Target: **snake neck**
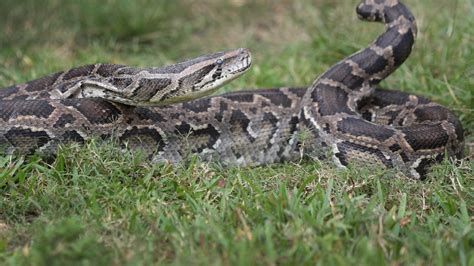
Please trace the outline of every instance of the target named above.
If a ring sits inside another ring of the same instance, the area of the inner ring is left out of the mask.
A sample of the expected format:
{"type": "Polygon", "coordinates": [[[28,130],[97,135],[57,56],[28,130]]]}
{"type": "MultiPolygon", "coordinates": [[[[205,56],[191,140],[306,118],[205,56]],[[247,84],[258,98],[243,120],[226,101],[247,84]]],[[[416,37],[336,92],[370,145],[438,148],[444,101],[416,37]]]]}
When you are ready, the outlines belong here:
{"type": "Polygon", "coordinates": [[[403,4],[398,1],[388,0],[384,1],[372,0],[365,0],[356,9],[358,15],[362,20],[381,22],[385,23],[385,32],[379,36],[372,44],[337,63],[317,79],[308,90],[301,106],[306,111],[306,117],[322,116],[329,116],[338,113],[346,113],[355,116],[360,100],[372,94],[374,86],[391,74],[407,59],[411,52],[417,32],[414,16],[403,4]],[[335,99],[327,102],[323,99],[335,99]]]}
{"type": "Polygon", "coordinates": [[[353,55],[348,58],[363,69],[369,70],[366,76],[371,85],[375,85],[392,73],[407,59],[410,54],[416,38],[417,32],[417,28],[415,18],[408,8],[397,0],[387,0],[383,1],[369,0],[365,0],[357,7],[356,11],[360,19],[370,21],[383,22],[385,25],[385,32],[378,37],[369,47],[353,55]],[[375,60],[371,63],[367,62],[369,54],[376,52],[375,60]],[[385,69],[381,68],[385,65],[385,69]]]}

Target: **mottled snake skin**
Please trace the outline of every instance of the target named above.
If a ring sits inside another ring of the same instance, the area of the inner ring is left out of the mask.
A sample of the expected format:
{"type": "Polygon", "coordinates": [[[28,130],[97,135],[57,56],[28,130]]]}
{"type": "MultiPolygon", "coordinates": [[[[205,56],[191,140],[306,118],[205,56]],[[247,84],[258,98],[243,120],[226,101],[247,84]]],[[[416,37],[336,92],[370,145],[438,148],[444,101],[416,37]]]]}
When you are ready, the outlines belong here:
{"type": "MultiPolygon", "coordinates": [[[[357,12],[362,19],[385,22],[386,30],[369,47],[350,56],[336,64],[318,78],[309,89],[295,88],[263,89],[237,92],[161,107],[134,107],[96,98],[76,98],[52,100],[37,93],[32,100],[6,100],[5,93],[0,103],[0,143],[7,154],[15,153],[26,154],[35,152],[54,153],[58,144],[70,141],[82,142],[93,137],[106,138],[116,138],[129,147],[144,150],[156,162],[178,163],[190,154],[196,154],[205,160],[217,160],[226,165],[259,165],[299,159],[302,153],[325,157],[330,156],[338,166],[344,167],[351,163],[374,164],[397,169],[413,178],[424,178],[430,165],[446,157],[460,157],[463,151],[463,129],[458,119],[446,108],[418,96],[396,91],[376,89],[377,84],[389,75],[406,60],[410,53],[416,36],[416,28],[414,18],[407,8],[396,0],[365,0],[357,7],[357,12]]],[[[44,87],[40,80],[37,86],[39,91],[44,87]]],[[[6,97],[15,98],[15,92],[6,97]]]]}

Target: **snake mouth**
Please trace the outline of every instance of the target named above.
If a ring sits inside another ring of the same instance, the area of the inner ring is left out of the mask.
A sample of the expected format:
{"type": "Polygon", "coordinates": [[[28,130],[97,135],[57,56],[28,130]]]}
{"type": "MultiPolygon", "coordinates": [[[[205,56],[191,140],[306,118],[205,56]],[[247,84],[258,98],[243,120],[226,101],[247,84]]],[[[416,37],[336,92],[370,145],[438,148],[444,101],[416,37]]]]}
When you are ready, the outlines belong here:
{"type": "Polygon", "coordinates": [[[230,67],[229,68],[226,72],[222,73],[221,77],[219,79],[221,80],[216,82],[216,84],[219,87],[241,76],[242,75],[250,68],[252,64],[252,59],[251,54],[248,49],[241,48],[240,51],[239,58],[235,59],[234,65],[230,67]]]}
{"type": "Polygon", "coordinates": [[[205,86],[207,88],[201,88],[201,91],[205,91],[207,95],[208,94],[213,92],[218,88],[231,81],[239,77],[248,70],[251,66],[252,62],[252,58],[251,54],[249,50],[245,48],[240,48],[235,50],[227,52],[227,56],[223,58],[221,64],[213,75],[213,80],[207,82],[205,86]]]}
{"type": "Polygon", "coordinates": [[[221,75],[218,79],[217,83],[221,86],[226,83],[235,79],[240,76],[244,73],[251,67],[252,63],[252,58],[251,54],[249,50],[245,48],[241,48],[234,51],[238,54],[233,58],[232,58],[226,67],[228,68],[222,71],[221,75]]]}
{"type": "Polygon", "coordinates": [[[237,69],[231,72],[232,73],[237,73],[244,72],[250,68],[252,63],[252,58],[251,54],[249,50],[244,48],[241,48],[240,50],[241,56],[240,61],[237,65],[237,69]]]}

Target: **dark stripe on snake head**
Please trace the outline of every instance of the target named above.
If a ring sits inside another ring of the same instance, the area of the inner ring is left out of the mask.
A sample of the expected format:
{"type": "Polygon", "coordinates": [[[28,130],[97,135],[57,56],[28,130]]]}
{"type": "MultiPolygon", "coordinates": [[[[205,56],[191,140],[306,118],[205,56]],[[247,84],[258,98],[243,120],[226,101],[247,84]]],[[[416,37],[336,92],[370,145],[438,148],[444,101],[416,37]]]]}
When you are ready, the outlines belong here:
{"type": "Polygon", "coordinates": [[[211,65],[204,66],[203,68],[192,73],[179,79],[178,82],[179,85],[182,85],[186,87],[193,87],[193,84],[199,83],[209,72],[215,68],[215,66],[211,64],[211,65]]]}
{"type": "Polygon", "coordinates": [[[185,94],[190,88],[192,91],[196,90],[195,86],[194,85],[202,80],[206,74],[207,74],[215,67],[212,65],[208,65],[201,69],[179,79],[178,82],[178,86],[175,87],[162,95],[161,100],[165,100],[176,94],[181,95],[185,94]]]}

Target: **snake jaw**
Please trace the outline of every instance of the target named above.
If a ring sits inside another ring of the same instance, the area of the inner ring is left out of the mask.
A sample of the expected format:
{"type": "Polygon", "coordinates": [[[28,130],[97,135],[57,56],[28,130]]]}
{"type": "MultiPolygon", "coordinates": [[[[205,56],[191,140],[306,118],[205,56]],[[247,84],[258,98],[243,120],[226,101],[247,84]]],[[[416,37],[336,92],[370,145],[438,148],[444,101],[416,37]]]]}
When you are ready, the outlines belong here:
{"type": "Polygon", "coordinates": [[[239,49],[227,52],[222,56],[216,59],[214,63],[212,63],[213,68],[211,68],[209,72],[201,78],[201,81],[193,85],[192,91],[197,93],[190,93],[189,96],[195,95],[203,95],[210,94],[225,84],[235,79],[245,73],[251,67],[251,55],[248,49],[241,48],[239,49]]]}
{"type": "Polygon", "coordinates": [[[164,105],[192,100],[209,95],[225,84],[240,76],[248,70],[251,65],[251,55],[248,49],[242,48],[229,51],[221,52],[193,59],[193,63],[185,70],[176,74],[173,78],[174,81],[167,90],[159,91],[144,105],[164,105]]]}
{"type": "Polygon", "coordinates": [[[175,93],[172,97],[165,97],[158,95],[152,98],[149,105],[166,105],[175,103],[184,102],[203,97],[211,94],[224,85],[244,74],[250,67],[252,62],[250,50],[243,48],[217,53],[208,57],[210,58],[195,66],[194,75],[185,76],[179,80],[179,84],[180,90],[175,93]]]}

